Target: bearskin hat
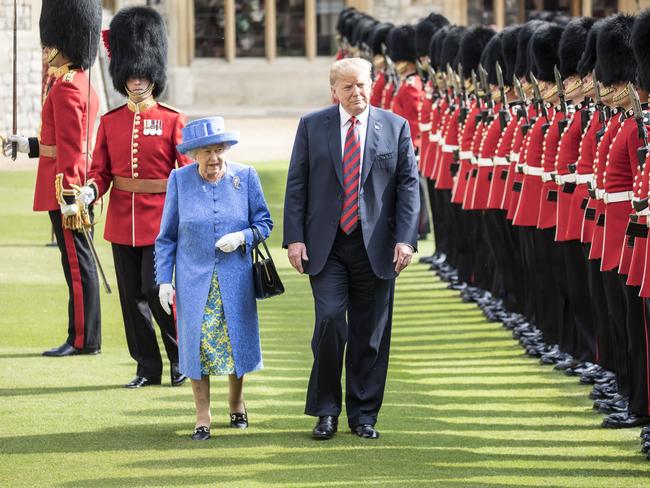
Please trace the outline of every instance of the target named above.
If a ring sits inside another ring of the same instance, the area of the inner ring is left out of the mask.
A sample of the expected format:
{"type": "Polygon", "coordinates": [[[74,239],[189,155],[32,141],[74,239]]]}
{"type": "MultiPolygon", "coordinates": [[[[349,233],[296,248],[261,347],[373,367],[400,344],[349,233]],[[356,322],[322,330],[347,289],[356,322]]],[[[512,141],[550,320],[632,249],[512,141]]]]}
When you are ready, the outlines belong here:
{"type": "Polygon", "coordinates": [[[126,83],[129,77],[136,75],[145,77],[155,84],[152,96],[157,97],[164,91],[166,84],[166,73],[168,44],[166,27],[163,19],[157,11],[148,7],[127,7],[117,12],[110,23],[109,36],[109,48],[111,55],[109,70],[115,89],[126,96],[126,83]]]}
{"type": "Polygon", "coordinates": [[[626,14],[618,14],[604,20],[597,39],[597,72],[598,80],[606,86],[612,85],[621,82],[635,82],[637,67],[631,43],[631,37],[634,17],[626,14]]]}
{"type": "Polygon", "coordinates": [[[364,46],[370,49],[372,38],[374,32],[374,28],[380,23],[373,19],[371,23],[367,23],[362,31],[359,36],[359,44],[364,46]]]}
{"type": "Polygon", "coordinates": [[[572,20],[566,27],[563,33],[560,42],[559,51],[560,63],[559,68],[563,77],[567,77],[576,75],[578,71],[578,66],[582,53],[584,52],[588,34],[596,19],[585,17],[579,17],[572,20]]]}
{"type": "Polygon", "coordinates": [[[375,25],[372,31],[370,38],[370,45],[373,55],[382,55],[382,44],[387,44],[387,37],[390,31],[394,26],[392,23],[384,22],[380,22],[379,24],[375,25]]]}
{"type": "Polygon", "coordinates": [[[354,30],[357,24],[365,15],[355,10],[350,13],[343,18],[341,24],[341,36],[349,42],[351,42],[354,30]]]}
{"type": "Polygon", "coordinates": [[[463,71],[463,78],[470,78],[472,70],[477,71],[482,53],[489,41],[494,37],[495,33],[491,28],[481,25],[475,25],[466,29],[462,37],[460,42],[458,62],[462,65],[463,71]]]}
{"type": "Polygon", "coordinates": [[[445,37],[440,53],[439,62],[440,60],[440,69],[445,70],[448,63],[455,71],[457,68],[458,59],[457,58],[460,46],[461,39],[467,27],[459,26],[454,26],[450,28],[449,32],[445,37]]]}
{"type": "Polygon", "coordinates": [[[447,18],[439,14],[431,13],[431,14],[418,22],[415,27],[416,31],[416,53],[418,57],[428,56],[429,51],[429,47],[432,36],[434,35],[436,31],[449,24],[447,18]]]}
{"type": "Polygon", "coordinates": [[[501,53],[503,60],[502,71],[503,69],[504,81],[505,85],[510,86],[513,81],[513,77],[515,73],[515,66],[517,58],[517,38],[522,26],[518,25],[507,26],[502,32],[501,45],[501,53]]]}
{"type": "Polygon", "coordinates": [[[518,33],[517,40],[517,52],[514,73],[518,78],[521,78],[528,75],[528,72],[532,69],[529,65],[528,46],[530,40],[536,29],[545,24],[545,22],[537,20],[531,20],[521,26],[521,28],[518,33]]]}
{"type": "Polygon", "coordinates": [[[550,23],[546,23],[535,31],[530,41],[532,48],[532,54],[537,71],[533,71],[536,77],[541,81],[555,82],[554,67],[560,65],[559,50],[560,40],[564,30],[562,26],[550,23]]]}
{"type": "Polygon", "coordinates": [[[342,31],[343,29],[343,24],[346,18],[350,15],[352,15],[357,12],[356,8],[354,7],[347,7],[343,9],[342,9],[338,17],[336,27],[336,31],[341,35],[343,35],[342,31]]]}
{"type": "Polygon", "coordinates": [[[430,64],[434,69],[439,70],[441,65],[441,54],[444,41],[446,37],[449,33],[452,27],[449,26],[445,26],[436,32],[432,38],[429,47],[429,52],[430,64]]]}
{"type": "Polygon", "coordinates": [[[407,24],[395,27],[389,33],[388,45],[389,55],[393,61],[405,61],[414,62],[416,61],[415,38],[415,28],[411,25],[407,24]]]}
{"type": "Polygon", "coordinates": [[[586,38],[585,47],[577,66],[577,73],[579,77],[584,77],[591,73],[596,68],[597,52],[597,40],[600,29],[604,23],[604,18],[594,23],[594,24],[589,31],[586,38]]]}
{"type": "Polygon", "coordinates": [[[43,0],[39,24],[41,41],[42,46],[57,48],[73,65],[86,69],[90,67],[96,58],[100,37],[102,13],[101,0],[43,0]]]}
{"type": "Polygon", "coordinates": [[[371,31],[374,26],[377,22],[375,19],[369,16],[365,16],[361,18],[352,31],[352,35],[350,41],[351,44],[359,48],[361,47],[362,40],[364,37],[367,31],[371,31]]]}
{"type": "Polygon", "coordinates": [[[496,72],[496,63],[498,62],[503,69],[503,59],[501,51],[502,47],[502,33],[500,32],[495,35],[490,39],[482,53],[480,63],[487,72],[487,82],[493,85],[498,85],[498,80],[496,72]]]}
{"type": "Polygon", "coordinates": [[[650,90],[650,53],[648,49],[650,45],[650,9],[646,9],[638,15],[634,23],[632,34],[632,45],[634,53],[638,66],[638,81],[640,89],[650,90]]]}

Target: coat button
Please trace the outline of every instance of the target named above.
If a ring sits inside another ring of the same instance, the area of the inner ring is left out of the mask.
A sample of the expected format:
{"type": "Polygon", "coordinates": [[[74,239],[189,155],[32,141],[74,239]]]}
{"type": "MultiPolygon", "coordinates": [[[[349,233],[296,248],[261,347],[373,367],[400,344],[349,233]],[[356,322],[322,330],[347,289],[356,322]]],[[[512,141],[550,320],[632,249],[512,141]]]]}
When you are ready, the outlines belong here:
{"type": "Polygon", "coordinates": [[[135,169],[139,166],[137,165],[139,164],[135,163],[131,166],[135,169]]]}
{"type": "Polygon", "coordinates": [[[133,147],[138,147],[139,144],[136,142],[134,142],[133,145],[133,147]]]}
{"type": "Polygon", "coordinates": [[[139,137],[139,135],[138,134],[134,134],[133,137],[134,139],[138,139],[139,137]]]}
{"type": "Polygon", "coordinates": [[[138,161],[138,159],[139,158],[136,157],[132,158],[132,162],[135,163],[139,162],[138,161]]]}
{"type": "Polygon", "coordinates": [[[139,176],[139,173],[135,172],[134,174],[133,172],[133,177],[136,178],[139,176]]]}
{"type": "Polygon", "coordinates": [[[132,153],[136,154],[138,152],[137,148],[133,148],[132,151],[132,153]]]}

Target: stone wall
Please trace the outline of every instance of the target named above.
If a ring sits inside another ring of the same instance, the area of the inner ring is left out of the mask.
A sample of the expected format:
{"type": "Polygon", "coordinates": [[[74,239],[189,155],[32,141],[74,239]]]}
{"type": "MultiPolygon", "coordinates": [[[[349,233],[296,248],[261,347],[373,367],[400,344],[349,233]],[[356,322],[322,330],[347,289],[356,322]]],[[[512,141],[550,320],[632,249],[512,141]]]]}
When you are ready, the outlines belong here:
{"type": "Polygon", "coordinates": [[[447,15],[446,0],[431,0],[427,1],[421,0],[374,0],[371,5],[371,14],[379,19],[390,21],[396,24],[405,23],[412,23],[434,11],[443,14],[447,15]]]}
{"type": "MultiPolygon", "coordinates": [[[[42,65],[38,21],[40,14],[40,1],[24,0],[18,0],[18,60],[17,64],[18,126],[19,133],[31,136],[37,134],[40,125],[42,69],[42,65]]],[[[0,0],[0,133],[9,134],[12,128],[13,70],[13,0],[0,0]]]]}

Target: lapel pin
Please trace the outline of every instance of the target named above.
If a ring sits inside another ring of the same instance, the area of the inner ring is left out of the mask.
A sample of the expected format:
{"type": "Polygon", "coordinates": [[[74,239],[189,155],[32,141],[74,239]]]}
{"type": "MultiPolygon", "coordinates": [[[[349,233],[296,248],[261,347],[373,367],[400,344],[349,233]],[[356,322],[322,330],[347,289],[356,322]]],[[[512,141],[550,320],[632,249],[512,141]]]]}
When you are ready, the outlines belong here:
{"type": "Polygon", "coordinates": [[[375,124],[374,126],[375,130],[379,130],[380,128],[379,124],[375,124]]]}

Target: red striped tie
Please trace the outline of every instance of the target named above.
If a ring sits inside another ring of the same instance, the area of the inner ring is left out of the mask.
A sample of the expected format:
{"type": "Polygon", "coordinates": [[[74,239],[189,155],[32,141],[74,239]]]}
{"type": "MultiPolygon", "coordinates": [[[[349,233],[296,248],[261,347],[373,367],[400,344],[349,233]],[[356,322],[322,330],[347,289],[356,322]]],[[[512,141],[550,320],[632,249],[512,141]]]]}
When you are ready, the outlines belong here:
{"type": "Polygon", "coordinates": [[[358,132],[356,126],[358,121],[354,116],[350,118],[350,126],[346,135],[343,153],[343,176],[344,198],[343,208],[340,220],[340,227],[344,233],[349,234],[356,228],[359,220],[358,213],[359,182],[360,174],[361,148],[358,132]]]}

